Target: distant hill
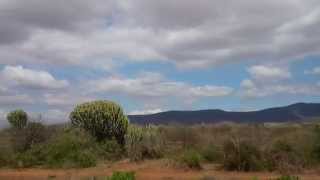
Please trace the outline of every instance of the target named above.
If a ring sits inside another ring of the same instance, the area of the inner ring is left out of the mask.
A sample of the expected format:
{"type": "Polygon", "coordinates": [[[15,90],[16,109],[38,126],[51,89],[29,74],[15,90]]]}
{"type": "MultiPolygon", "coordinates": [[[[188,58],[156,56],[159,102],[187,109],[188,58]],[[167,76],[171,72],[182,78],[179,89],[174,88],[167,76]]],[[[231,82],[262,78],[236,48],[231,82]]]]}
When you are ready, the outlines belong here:
{"type": "Polygon", "coordinates": [[[225,111],[217,109],[213,110],[184,111],[170,111],[147,115],[130,115],[129,118],[132,123],[143,124],[168,124],[173,123],[188,124],[209,123],[228,122],[243,123],[247,123],[286,122],[299,122],[310,119],[318,117],[320,118],[320,103],[298,103],[283,107],[271,108],[257,111],[245,112],[233,112],[225,111]]]}

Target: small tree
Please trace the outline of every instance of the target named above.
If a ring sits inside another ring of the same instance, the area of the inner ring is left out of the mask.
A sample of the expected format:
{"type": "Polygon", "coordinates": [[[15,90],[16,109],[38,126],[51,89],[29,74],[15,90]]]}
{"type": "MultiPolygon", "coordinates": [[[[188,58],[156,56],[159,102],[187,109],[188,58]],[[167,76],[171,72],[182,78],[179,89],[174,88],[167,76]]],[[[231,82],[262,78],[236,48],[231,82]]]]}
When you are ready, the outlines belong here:
{"type": "Polygon", "coordinates": [[[90,102],[78,105],[70,115],[70,118],[72,125],[82,128],[88,131],[99,141],[107,140],[116,139],[119,144],[124,145],[124,138],[127,131],[128,123],[128,119],[124,114],[122,108],[117,104],[113,102],[109,101],[93,101],[95,102],[90,102]]]}
{"type": "Polygon", "coordinates": [[[19,129],[20,129],[24,128],[27,124],[28,118],[28,116],[26,112],[20,109],[13,111],[8,114],[7,117],[8,122],[10,123],[12,127],[19,129]]]}

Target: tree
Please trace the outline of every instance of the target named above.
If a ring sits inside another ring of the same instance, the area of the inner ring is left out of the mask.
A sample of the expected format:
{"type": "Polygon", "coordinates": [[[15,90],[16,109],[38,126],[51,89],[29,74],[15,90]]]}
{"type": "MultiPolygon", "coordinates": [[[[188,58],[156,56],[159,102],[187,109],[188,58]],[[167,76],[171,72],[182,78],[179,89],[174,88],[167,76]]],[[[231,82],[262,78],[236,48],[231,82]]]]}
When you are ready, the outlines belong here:
{"type": "Polygon", "coordinates": [[[76,106],[73,112],[71,112],[70,117],[71,122],[74,126],[82,128],[88,131],[99,141],[107,140],[116,139],[119,144],[124,145],[124,137],[127,131],[128,123],[129,123],[127,118],[124,114],[122,108],[117,104],[113,102],[109,101],[93,101],[76,106]]]}
{"type": "Polygon", "coordinates": [[[15,110],[11,112],[7,115],[7,119],[9,123],[10,123],[12,127],[19,129],[20,129],[24,128],[27,124],[28,118],[28,116],[26,112],[20,109],[16,109],[18,110],[15,110]]]}

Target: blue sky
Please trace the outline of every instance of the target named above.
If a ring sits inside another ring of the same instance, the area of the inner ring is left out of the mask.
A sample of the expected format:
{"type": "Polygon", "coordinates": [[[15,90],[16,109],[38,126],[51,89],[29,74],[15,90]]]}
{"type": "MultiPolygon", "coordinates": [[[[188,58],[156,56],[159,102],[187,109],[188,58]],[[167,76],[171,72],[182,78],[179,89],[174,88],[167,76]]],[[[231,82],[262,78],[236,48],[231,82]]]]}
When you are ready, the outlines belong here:
{"type": "Polygon", "coordinates": [[[286,105],[298,102],[320,102],[320,39],[318,35],[320,27],[320,2],[315,0],[278,1],[272,0],[265,2],[253,0],[235,1],[202,0],[198,1],[180,0],[152,0],[122,1],[78,0],[62,1],[38,0],[22,1],[0,0],[0,21],[7,26],[0,26],[0,120],[5,121],[5,114],[12,109],[24,108],[34,116],[40,113],[50,122],[60,122],[68,120],[68,114],[76,104],[101,99],[105,99],[115,101],[122,105],[127,114],[141,114],[172,110],[221,109],[233,111],[247,111],[286,105]]]}

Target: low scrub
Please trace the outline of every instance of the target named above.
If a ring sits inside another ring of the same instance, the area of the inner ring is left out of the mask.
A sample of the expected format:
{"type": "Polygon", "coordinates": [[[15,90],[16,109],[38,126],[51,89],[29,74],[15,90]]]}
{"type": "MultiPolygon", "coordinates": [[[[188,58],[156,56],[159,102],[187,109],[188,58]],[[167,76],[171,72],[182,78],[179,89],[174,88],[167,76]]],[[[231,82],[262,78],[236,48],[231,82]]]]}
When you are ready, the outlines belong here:
{"type": "Polygon", "coordinates": [[[204,160],[206,160],[208,162],[220,162],[223,158],[223,154],[221,149],[215,145],[213,144],[209,144],[211,145],[206,146],[201,150],[201,154],[204,160]]]}
{"type": "Polygon", "coordinates": [[[185,153],[184,151],[180,157],[179,161],[181,164],[182,165],[192,169],[201,169],[201,162],[202,158],[200,154],[200,153],[196,152],[198,151],[192,150],[186,150],[185,153]]]}
{"type": "Polygon", "coordinates": [[[12,138],[12,143],[13,149],[17,152],[21,152],[19,153],[26,151],[36,144],[39,144],[44,142],[47,140],[48,136],[46,132],[46,127],[42,124],[38,122],[28,122],[26,126],[24,128],[20,129],[13,129],[11,130],[12,138]]]}
{"type": "Polygon", "coordinates": [[[257,147],[250,143],[246,141],[242,141],[238,139],[233,139],[225,142],[223,148],[224,157],[223,164],[224,169],[226,170],[235,171],[233,170],[240,171],[255,171],[263,169],[263,163],[260,150],[257,147]]]}
{"type": "Polygon", "coordinates": [[[159,128],[152,126],[141,127],[137,126],[130,126],[128,132],[126,136],[126,148],[128,156],[131,160],[136,161],[147,159],[150,159],[159,158],[163,156],[165,149],[164,144],[165,146],[165,143],[161,132],[160,132],[159,128]]]}
{"type": "Polygon", "coordinates": [[[286,141],[284,140],[278,140],[280,141],[276,141],[272,146],[271,149],[266,152],[265,156],[267,160],[266,165],[268,169],[268,170],[272,171],[276,170],[282,173],[297,172],[301,171],[304,166],[305,163],[303,159],[301,154],[295,150],[293,146],[286,141]]]}
{"type": "Polygon", "coordinates": [[[20,153],[17,157],[17,166],[21,167],[44,166],[56,168],[64,167],[68,168],[75,167],[88,167],[96,165],[97,158],[96,155],[96,145],[94,140],[88,135],[82,131],[73,129],[72,130],[68,130],[50,140],[48,143],[40,145],[34,146],[26,152],[20,153]]]}
{"type": "Polygon", "coordinates": [[[135,173],[133,172],[113,172],[112,176],[107,178],[107,180],[133,180],[137,179],[135,177],[135,173]]]}
{"type": "Polygon", "coordinates": [[[299,180],[301,179],[297,176],[284,175],[280,177],[274,180],[299,180]]]}
{"type": "Polygon", "coordinates": [[[118,160],[125,156],[125,149],[115,140],[106,140],[102,142],[99,142],[96,147],[98,156],[103,158],[104,160],[108,160],[113,161],[118,160]]]}

